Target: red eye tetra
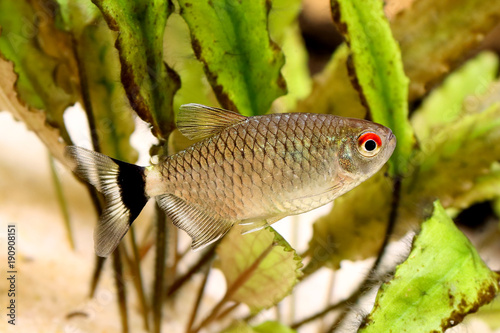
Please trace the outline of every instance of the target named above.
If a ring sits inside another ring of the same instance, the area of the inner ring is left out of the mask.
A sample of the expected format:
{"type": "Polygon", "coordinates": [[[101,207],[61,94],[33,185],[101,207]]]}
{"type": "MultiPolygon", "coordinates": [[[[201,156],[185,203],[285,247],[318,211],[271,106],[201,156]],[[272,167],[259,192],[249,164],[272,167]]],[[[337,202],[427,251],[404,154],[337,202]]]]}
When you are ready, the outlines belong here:
{"type": "Polygon", "coordinates": [[[375,133],[371,132],[365,132],[359,136],[358,141],[358,149],[361,154],[366,157],[371,157],[376,155],[380,149],[382,145],[382,141],[379,135],[375,133]]]}

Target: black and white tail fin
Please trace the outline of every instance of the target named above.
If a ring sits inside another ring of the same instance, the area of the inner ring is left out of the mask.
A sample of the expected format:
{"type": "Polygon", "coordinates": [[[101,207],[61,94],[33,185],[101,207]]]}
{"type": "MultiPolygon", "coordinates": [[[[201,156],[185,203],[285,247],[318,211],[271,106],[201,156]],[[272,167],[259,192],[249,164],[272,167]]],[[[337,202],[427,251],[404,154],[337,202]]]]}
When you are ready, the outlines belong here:
{"type": "Polygon", "coordinates": [[[105,207],[94,233],[95,251],[98,256],[107,257],[114,251],[132,223],[140,213],[147,202],[149,197],[145,194],[145,181],[144,168],[139,166],[119,161],[102,154],[76,146],[70,146],[65,149],[67,154],[76,164],[74,171],[78,176],[94,186],[105,198],[105,207]]]}

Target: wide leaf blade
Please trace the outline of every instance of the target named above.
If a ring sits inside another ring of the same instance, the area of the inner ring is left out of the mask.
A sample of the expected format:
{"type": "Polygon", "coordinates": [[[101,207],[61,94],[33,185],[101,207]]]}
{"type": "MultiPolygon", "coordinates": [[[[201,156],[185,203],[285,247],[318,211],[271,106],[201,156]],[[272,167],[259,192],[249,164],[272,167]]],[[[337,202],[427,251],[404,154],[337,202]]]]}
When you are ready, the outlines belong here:
{"type": "Polygon", "coordinates": [[[240,1],[180,0],[181,14],[190,28],[192,45],[198,59],[204,63],[205,72],[221,106],[227,109],[238,111],[245,115],[255,115],[267,113],[274,99],[286,93],[285,82],[280,72],[284,62],[284,58],[278,47],[269,39],[268,24],[269,2],[264,0],[246,1],[240,1]]]}
{"type": "Polygon", "coordinates": [[[477,311],[479,307],[490,302],[499,291],[499,275],[488,268],[479,256],[476,250],[448,216],[439,202],[435,202],[433,216],[423,223],[421,233],[415,238],[409,258],[397,267],[394,278],[380,287],[372,313],[365,319],[359,332],[443,332],[446,328],[457,325],[467,314],[477,311]]]}
{"type": "Polygon", "coordinates": [[[11,112],[16,119],[24,122],[29,130],[33,131],[45,145],[51,154],[59,161],[70,168],[71,162],[65,156],[64,151],[66,144],[62,138],[59,129],[48,124],[46,120],[46,114],[42,111],[29,107],[20,100],[15,87],[16,81],[18,77],[14,71],[14,67],[12,63],[4,59],[0,55],[0,73],[3,73],[0,77],[0,111],[5,110],[11,112]]]}
{"type": "MultiPolygon", "coordinates": [[[[411,223],[418,223],[423,217],[424,208],[429,206],[437,197],[445,208],[465,209],[462,205],[473,202],[463,197],[467,192],[475,190],[475,184],[492,171],[492,163],[500,159],[500,146],[492,143],[500,141],[500,102],[479,113],[469,114],[460,118],[453,124],[445,127],[440,132],[421,143],[421,150],[414,155],[411,161],[412,171],[408,177],[403,180],[401,202],[400,219],[405,222],[406,227],[411,223]]],[[[469,193],[469,199],[476,195],[469,193]]]]}
{"type": "Polygon", "coordinates": [[[145,2],[139,2],[131,0],[92,0],[98,6],[111,29],[119,32],[116,43],[120,58],[121,66],[121,79],[129,100],[132,107],[143,120],[152,124],[154,133],[159,139],[167,140],[168,136],[174,127],[173,97],[180,84],[178,75],[163,62],[163,37],[167,19],[174,7],[168,0],[157,0],[145,2]]]}
{"type": "Polygon", "coordinates": [[[0,45],[0,53],[15,64],[14,70],[20,76],[16,83],[16,88],[21,99],[31,107],[45,111],[47,122],[59,129],[66,142],[70,142],[69,136],[65,129],[63,115],[66,108],[79,100],[79,80],[77,70],[77,64],[74,54],[70,35],[56,27],[57,5],[49,1],[36,0],[32,1],[22,0],[18,1],[0,1],[0,24],[1,28],[0,45]]]}
{"type": "Polygon", "coordinates": [[[275,305],[284,297],[289,294],[301,274],[299,270],[302,266],[301,259],[285,240],[270,227],[241,236],[241,229],[236,225],[227,236],[221,242],[216,251],[218,255],[217,267],[221,269],[226,279],[228,292],[232,294],[231,299],[235,301],[245,303],[255,312],[275,305]]]}
{"type": "Polygon", "coordinates": [[[415,111],[411,119],[417,138],[421,141],[428,139],[430,135],[435,134],[446,125],[451,123],[465,111],[467,104],[471,104],[472,109],[478,103],[482,94],[484,94],[493,82],[498,71],[499,61],[497,56],[489,52],[485,52],[466,63],[463,67],[456,71],[446,78],[442,85],[433,91],[424,101],[419,109],[415,111]]]}
{"type": "Polygon", "coordinates": [[[397,138],[398,143],[391,158],[393,174],[402,174],[405,170],[405,166],[414,144],[413,132],[408,119],[408,79],[404,73],[400,50],[392,35],[390,27],[383,11],[383,2],[378,0],[359,2],[347,0],[332,0],[332,12],[336,23],[350,48],[352,61],[349,65],[356,77],[356,86],[365,104],[369,109],[374,121],[391,128],[397,138]]]}

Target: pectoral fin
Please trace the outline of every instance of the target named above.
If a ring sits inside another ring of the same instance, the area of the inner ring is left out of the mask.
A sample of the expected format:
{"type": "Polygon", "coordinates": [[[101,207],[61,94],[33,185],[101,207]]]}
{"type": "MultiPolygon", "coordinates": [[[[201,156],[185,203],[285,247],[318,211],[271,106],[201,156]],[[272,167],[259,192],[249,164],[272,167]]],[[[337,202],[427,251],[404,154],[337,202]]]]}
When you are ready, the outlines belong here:
{"type": "Polygon", "coordinates": [[[225,235],[229,231],[233,224],[233,222],[225,220],[203,211],[189,204],[181,198],[171,194],[166,194],[157,197],[157,201],[160,206],[172,220],[174,225],[188,233],[192,240],[192,250],[198,250],[216,241],[225,235]]]}
{"type": "Polygon", "coordinates": [[[177,117],[177,127],[181,133],[189,139],[194,140],[201,139],[215,135],[225,128],[236,124],[248,118],[235,112],[223,109],[205,106],[198,104],[185,104],[180,107],[177,117]]]}

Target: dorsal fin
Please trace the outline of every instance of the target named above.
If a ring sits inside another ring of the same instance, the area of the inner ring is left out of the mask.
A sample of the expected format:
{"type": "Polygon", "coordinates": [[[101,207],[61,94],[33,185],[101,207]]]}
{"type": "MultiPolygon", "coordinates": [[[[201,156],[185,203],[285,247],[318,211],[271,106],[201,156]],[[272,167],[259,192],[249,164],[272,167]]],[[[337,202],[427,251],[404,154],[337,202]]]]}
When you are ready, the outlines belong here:
{"type": "Polygon", "coordinates": [[[177,127],[182,134],[189,139],[196,140],[206,138],[217,134],[225,128],[243,121],[248,118],[235,112],[223,109],[196,104],[185,104],[180,107],[177,117],[177,127]]]}

